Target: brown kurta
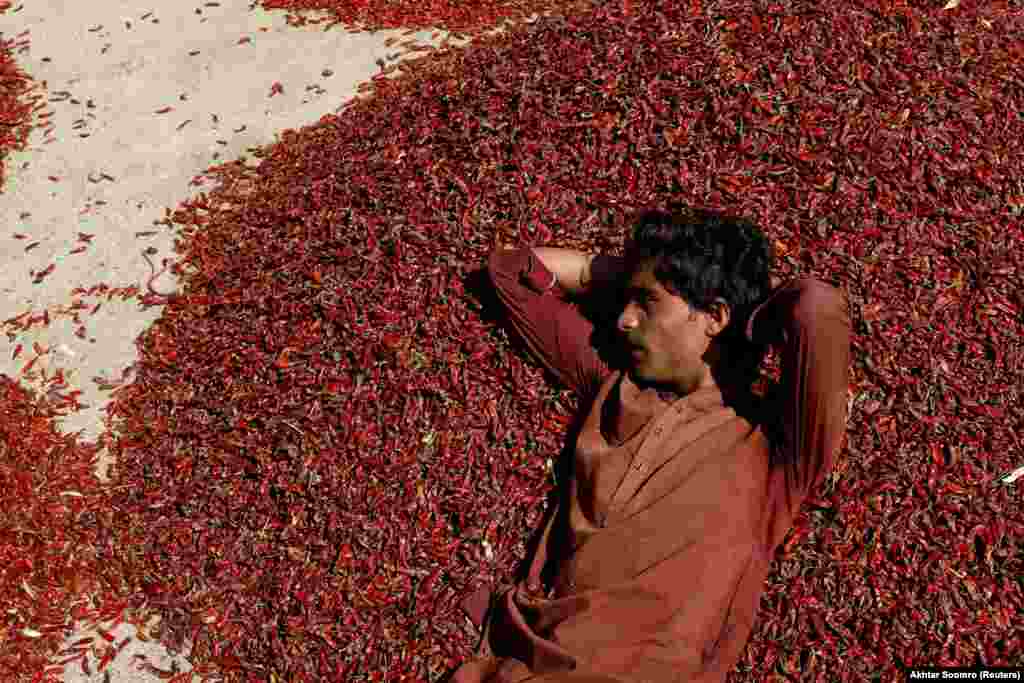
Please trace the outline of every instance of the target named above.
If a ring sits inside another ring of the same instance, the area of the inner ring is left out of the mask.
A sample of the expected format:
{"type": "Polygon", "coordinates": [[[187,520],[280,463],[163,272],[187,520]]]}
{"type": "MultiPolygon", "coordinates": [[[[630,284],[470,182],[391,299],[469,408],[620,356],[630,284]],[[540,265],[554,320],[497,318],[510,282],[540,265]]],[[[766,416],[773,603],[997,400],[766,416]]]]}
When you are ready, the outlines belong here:
{"type": "Polygon", "coordinates": [[[580,397],[580,408],[589,412],[576,444],[574,466],[566,497],[548,521],[527,578],[515,586],[488,587],[465,599],[463,608],[484,631],[478,658],[464,663],[452,679],[454,683],[477,681],[722,681],[736,663],[750,635],[773,553],[787,532],[806,493],[827,475],[845,432],[850,319],[845,298],[838,289],[811,278],[787,282],[751,315],[746,331],[749,340],[780,345],[782,380],[765,399],[750,398],[740,413],[714,388],[667,400],[651,390],[641,391],[622,370],[607,368],[590,342],[594,325],[578,312],[559,285],[545,292],[553,276],[530,249],[494,252],[487,270],[513,323],[535,356],[580,397]],[[774,434],[775,454],[770,457],[770,434],[774,434]],[[542,572],[554,580],[542,586],[542,572]]]}

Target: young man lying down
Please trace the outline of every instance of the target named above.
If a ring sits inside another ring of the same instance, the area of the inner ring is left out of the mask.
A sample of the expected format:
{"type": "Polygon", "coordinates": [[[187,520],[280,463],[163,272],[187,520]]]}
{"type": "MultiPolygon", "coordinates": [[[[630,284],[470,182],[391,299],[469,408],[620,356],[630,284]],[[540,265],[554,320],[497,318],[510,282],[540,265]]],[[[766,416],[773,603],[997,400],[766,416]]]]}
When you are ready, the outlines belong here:
{"type": "Polygon", "coordinates": [[[738,660],[751,633],[773,553],[789,529],[803,499],[829,472],[845,433],[850,324],[846,299],[838,289],[810,277],[779,283],[770,274],[774,257],[769,241],[752,223],[706,211],[668,213],[652,211],[640,218],[622,258],[554,248],[498,250],[489,258],[488,271],[510,322],[534,357],[577,394],[587,417],[576,443],[572,474],[557,510],[550,516],[525,581],[468,596],[462,607],[483,630],[478,656],[454,672],[453,682],[571,681],[722,682],[738,660]],[[762,398],[750,391],[767,348],[780,351],[782,380],[762,398]],[[573,305],[585,302],[606,312],[607,326],[591,322],[573,305]],[[611,342],[603,351],[597,341],[602,335],[611,342]]]}

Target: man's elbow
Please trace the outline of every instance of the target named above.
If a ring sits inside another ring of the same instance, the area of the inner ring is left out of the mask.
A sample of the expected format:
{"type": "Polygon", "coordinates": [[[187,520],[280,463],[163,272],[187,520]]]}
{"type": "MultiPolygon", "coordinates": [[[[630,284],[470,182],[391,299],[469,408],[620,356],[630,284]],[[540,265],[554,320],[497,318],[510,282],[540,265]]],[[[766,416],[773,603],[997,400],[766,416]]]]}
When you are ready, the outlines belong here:
{"type": "Polygon", "coordinates": [[[807,316],[827,316],[842,319],[849,325],[849,307],[847,297],[842,290],[830,284],[814,278],[808,278],[802,282],[802,290],[798,308],[798,312],[807,316]]]}
{"type": "Polygon", "coordinates": [[[493,284],[497,278],[500,278],[509,271],[509,257],[514,250],[502,247],[498,247],[489,254],[486,265],[486,271],[493,284]]]}

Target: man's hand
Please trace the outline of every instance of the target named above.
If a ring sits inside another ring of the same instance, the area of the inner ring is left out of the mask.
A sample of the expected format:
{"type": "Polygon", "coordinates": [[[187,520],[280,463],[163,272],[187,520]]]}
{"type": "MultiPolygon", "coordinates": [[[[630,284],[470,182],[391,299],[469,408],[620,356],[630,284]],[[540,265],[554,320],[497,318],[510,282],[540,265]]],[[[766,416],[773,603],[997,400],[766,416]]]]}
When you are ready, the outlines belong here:
{"type": "Polygon", "coordinates": [[[770,289],[773,290],[777,289],[782,283],[782,279],[774,275],[770,275],[770,289]]]}

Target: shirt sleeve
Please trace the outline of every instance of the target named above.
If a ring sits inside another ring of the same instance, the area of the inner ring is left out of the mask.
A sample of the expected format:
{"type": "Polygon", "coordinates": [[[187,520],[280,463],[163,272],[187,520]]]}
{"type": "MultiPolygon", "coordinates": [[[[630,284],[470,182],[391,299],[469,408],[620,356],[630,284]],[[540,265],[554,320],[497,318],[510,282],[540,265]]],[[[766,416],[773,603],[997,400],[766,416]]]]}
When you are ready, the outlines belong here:
{"type": "Polygon", "coordinates": [[[576,392],[580,398],[595,394],[609,371],[607,365],[599,356],[593,344],[594,324],[582,315],[568,300],[568,293],[556,282],[553,275],[530,248],[514,250],[496,250],[490,255],[487,270],[499,298],[505,307],[511,324],[534,357],[566,387],[576,392]]]}
{"type": "Polygon", "coordinates": [[[751,314],[746,330],[747,339],[753,343],[775,345],[780,348],[781,380],[777,388],[777,412],[774,416],[780,437],[774,445],[773,466],[787,467],[787,482],[800,499],[829,473],[846,431],[848,372],[850,352],[850,320],[847,300],[840,290],[814,278],[801,278],[782,285],[751,314]]]}

